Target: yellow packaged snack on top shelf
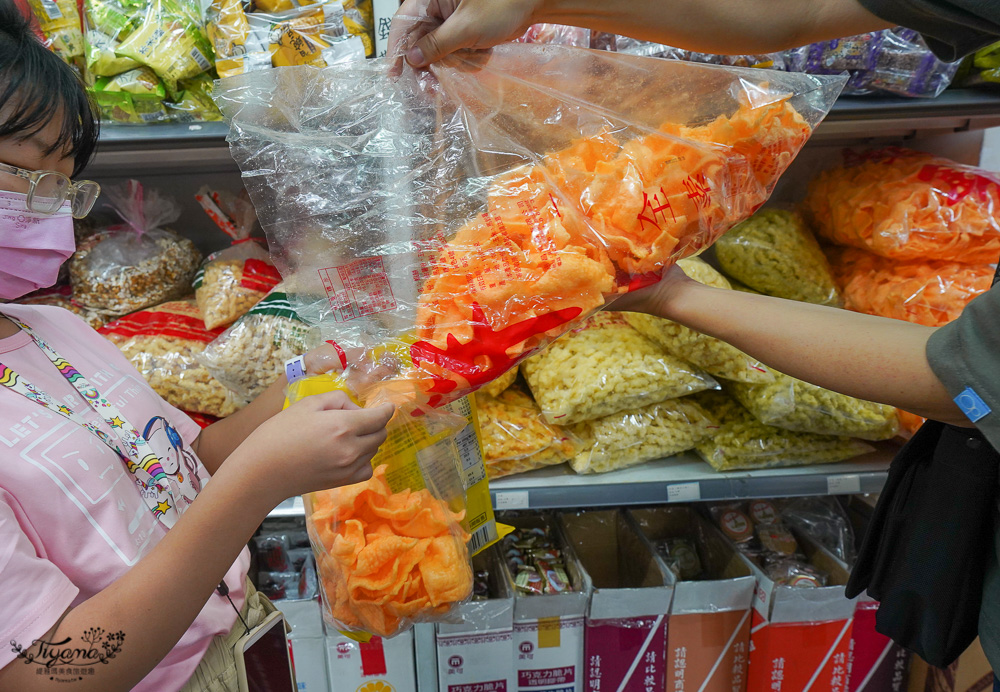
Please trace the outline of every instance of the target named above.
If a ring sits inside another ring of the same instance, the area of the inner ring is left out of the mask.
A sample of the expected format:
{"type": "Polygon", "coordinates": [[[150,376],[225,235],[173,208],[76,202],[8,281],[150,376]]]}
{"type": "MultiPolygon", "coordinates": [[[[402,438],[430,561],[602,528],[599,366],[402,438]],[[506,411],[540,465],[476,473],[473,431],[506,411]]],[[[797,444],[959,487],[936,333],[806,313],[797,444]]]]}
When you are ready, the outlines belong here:
{"type": "Polygon", "coordinates": [[[84,55],[84,43],[80,18],[75,0],[27,0],[36,18],[50,48],[67,63],[73,64],[84,55]]]}

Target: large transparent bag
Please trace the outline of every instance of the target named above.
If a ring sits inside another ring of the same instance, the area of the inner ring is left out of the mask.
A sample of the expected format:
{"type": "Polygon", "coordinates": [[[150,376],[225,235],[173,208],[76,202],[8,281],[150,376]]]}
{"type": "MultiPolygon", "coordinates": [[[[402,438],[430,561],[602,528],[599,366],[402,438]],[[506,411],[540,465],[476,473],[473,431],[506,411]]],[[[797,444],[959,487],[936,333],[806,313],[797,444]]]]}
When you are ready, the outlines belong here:
{"type": "Polygon", "coordinates": [[[363,398],[441,405],[471,392],[564,333],[619,294],[656,282],[665,266],[702,248],[763,204],[774,185],[835,99],[843,79],[645,59],[563,46],[510,44],[482,53],[450,56],[426,71],[390,75],[391,60],[348,63],[335,69],[277,68],[223,79],[214,96],[231,124],[230,144],[299,314],[344,344],[366,348],[390,344],[398,356],[400,374],[373,387],[363,398]]]}

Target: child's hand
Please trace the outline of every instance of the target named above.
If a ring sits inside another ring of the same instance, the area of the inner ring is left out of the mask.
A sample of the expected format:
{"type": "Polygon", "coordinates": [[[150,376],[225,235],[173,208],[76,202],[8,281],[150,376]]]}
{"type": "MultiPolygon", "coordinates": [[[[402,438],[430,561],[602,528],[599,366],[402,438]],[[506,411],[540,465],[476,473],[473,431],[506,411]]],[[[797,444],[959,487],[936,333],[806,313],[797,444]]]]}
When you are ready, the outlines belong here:
{"type": "Polygon", "coordinates": [[[307,376],[345,372],[347,386],[356,394],[363,395],[372,385],[398,374],[397,369],[389,359],[385,358],[377,362],[368,357],[364,350],[356,348],[342,348],[331,342],[327,342],[303,354],[307,376]]]}
{"type": "Polygon", "coordinates": [[[671,313],[671,303],[674,297],[682,287],[697,283],[686,275],[679,265],[675,264],[667,268],[658,282],[652,285],[626,294],[616,299],[606,307],[610,310],[617,311],[646,313],[656,316],[669,318],[671,313]]]}
{"type": "Polygon", "coordinates": [[[259,426],[243,443],[233,455],[233,459],[241,459],[244,471],[252,475],[263,492],[272,493],[275,504],[293,496],[308,492],[361,482],[371,477],[370,461],[386,438],[386,426],[396,410],[392,405],[385,404],[369,409],[358,408],[343,391],[305,397],[259,426]]]}

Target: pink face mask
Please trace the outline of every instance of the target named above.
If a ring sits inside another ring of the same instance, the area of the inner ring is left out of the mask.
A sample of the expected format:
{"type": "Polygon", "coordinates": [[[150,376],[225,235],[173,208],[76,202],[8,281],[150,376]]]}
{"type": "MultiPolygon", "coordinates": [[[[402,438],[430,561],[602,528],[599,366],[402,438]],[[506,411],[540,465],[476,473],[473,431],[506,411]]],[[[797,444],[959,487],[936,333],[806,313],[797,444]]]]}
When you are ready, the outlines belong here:
{"type": "Polygon", "coordinates": [[[37,289],[51,286],[56,282],[61,264],[71,256],[75,249],[74,227],[69,201],[55,214],[42,214],[26,210],[27,195],[0,190],[0,299],[13,300],[37,289]]]}

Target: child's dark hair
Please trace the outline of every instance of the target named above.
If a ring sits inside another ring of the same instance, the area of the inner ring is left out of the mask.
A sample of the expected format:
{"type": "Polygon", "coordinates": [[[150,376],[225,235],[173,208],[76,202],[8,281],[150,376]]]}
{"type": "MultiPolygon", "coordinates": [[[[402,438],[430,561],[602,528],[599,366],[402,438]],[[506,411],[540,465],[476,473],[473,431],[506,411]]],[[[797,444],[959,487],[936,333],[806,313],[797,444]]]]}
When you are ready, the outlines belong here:
{"type": "Polygon", "coordinates": [[[52,143],[52,152],[65,150],[74,160],[74,175],[78,174],[90,160],[97,145],[100,121],[81,81],[71,68],[39,41],[30,24],[13,0],[0,0],[0,137],[27,137],[43,129],[55,116],[62,120],[58,140],[52,143]]]}

